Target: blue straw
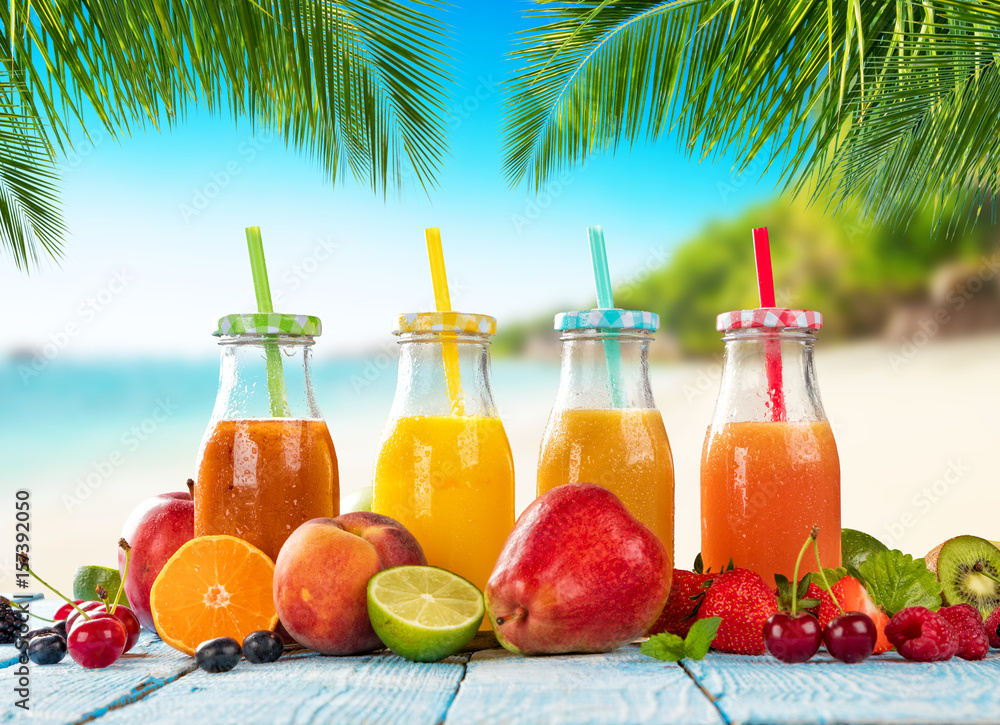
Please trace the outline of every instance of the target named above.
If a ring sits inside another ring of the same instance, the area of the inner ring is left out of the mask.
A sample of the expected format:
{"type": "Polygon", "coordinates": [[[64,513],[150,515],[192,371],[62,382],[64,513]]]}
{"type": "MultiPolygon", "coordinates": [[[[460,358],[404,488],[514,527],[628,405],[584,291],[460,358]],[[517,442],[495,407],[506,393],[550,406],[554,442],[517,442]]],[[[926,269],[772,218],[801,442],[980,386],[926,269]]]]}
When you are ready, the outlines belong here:
{"type": "MultiPolygon", "coordinates": [[[[597,292],[598,309],[614,309],[613,295],[602,226],[593,226],[588,228],[588,236],[590,244],[597,292]]],[[[622,376],[621,367],[621,348],[618,340],[606,339],[604,345],[609,378],[609,389],[613,408],[625,408],[626,404],[621,385],[622,376]]]]}

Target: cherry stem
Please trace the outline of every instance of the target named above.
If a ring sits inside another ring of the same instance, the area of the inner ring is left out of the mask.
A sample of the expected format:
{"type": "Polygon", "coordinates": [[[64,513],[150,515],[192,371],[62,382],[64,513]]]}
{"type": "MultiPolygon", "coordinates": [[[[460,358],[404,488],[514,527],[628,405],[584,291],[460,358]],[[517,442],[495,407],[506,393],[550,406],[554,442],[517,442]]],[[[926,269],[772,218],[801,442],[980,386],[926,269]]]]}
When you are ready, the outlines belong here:
{"type": "Polygon", "coordinates": [[[1000,583],[1000,578],[999,578],[986,569],[982,562],[977,561],[973,567],[974,571],[997,583],[1000,583]]]}
{"type": "MultiPolygon", "coordinates": [[[[113,615],[118,605],[124,588],[128,573],[131,555],[131,548],[127,541],[123,538],[119,538],[119,547],[126,552],[126,561],[123,576],[122,574],[120,586],[110,611],[113,615]]],[[[193,483],[189,478],[189,482],[193,483]]]]}
{"type": "Polygon", "coordinates": [[[792,592],[792,608],[791,613],[794,618],[797,612],[797,595],[799,582],[798,575],[800,563],[807,549],[812,541],[814,541],[819,529],[814,526],[810,533],[810,535],[807,539],[798,556],[793,573],[792,592]]]}
{"type": "Polygon", "coordinates": [[[818,542],[813,538],[815,555],[819,573],[822,579],[827,592],[828,592],[838,608],[841,614],[846,613],[833,591],[831,586],[827,578],[819,556],[818,542]]]}
{"type": "Polygon", "coordinates": [[[495,621],[497,626],[501,626],[506,623],[524,618],[527,614],[527,612],[523,607],[519,606],[510,614],[505,616],[497,617],[495,621]]]}
{"type": "Polygon", "coordinates": [[[32,612],[26,607],[16,601],[10,600],[5,597],[0,597],[0,603],[5,603],[14,606],[29,616],[46,622],[55,623],[55,620],[49,619],[36,614],[32,612]]]}
{"type": "Polygon", "coordinates": [[[27,572],[40,583],[73,607],[85,619],[89,621],[90,617],[73,601],[69,599],[64,595],[45,581],[29,568],[26,555],[21,561],[23,570],[27,572]]]}

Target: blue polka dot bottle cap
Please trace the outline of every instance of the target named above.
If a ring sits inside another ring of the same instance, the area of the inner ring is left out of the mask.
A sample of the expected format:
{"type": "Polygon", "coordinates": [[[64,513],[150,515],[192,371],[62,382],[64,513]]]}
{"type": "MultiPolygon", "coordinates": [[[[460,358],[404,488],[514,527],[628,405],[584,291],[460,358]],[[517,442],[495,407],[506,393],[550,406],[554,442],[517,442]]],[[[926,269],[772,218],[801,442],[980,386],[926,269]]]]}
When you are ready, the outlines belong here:
{"type": "Polygon", "coordinates": [[[653,312],[628,310],[617,308],[597,309],[578,311],[570,311],[557,314],[554,319],[554,329],[560,331],[584,329],[638,330],[653,332],[659,329],[659,315],[653,312]]]}
{"type": "Polygon", "coordinates": [[[220,318],[217,329],[212,335],[219,336],[252,335],[282,335],[315,337],[321,335],[322,328],[320,319],[314,316],[271,313],[249,313],[245,314],[231,314],[220,318]]]}

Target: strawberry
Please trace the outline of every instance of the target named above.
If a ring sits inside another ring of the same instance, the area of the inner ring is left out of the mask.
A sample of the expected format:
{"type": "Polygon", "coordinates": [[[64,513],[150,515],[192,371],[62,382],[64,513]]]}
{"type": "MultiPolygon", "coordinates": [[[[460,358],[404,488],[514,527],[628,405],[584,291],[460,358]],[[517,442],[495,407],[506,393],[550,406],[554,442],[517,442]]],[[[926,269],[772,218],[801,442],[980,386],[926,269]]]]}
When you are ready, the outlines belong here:
{"type": "Polygon", "coordinates": [[[748,570],[738,568],[717,576],[705,595],[697,618],[720,617],[722,621],[713,644],[714,648],[724,652],[753,655],[763,655],[766,651],[763,635],[764,625],[767,619],[778,611],[776,597],[760,575],[748,570]]]}
{"type": "Polygon", "coordinates": [[[696,621],[696,614],[701,599],[705,592],[705,583],[711,581],[716,575],[674,569],[672,584],[668,600],[659,618],[649,631],[649,635],[667,632],[683,637],[687,636],[692,624],[696,621]]]}
{"type": "MultiPolygon", "coordinates": [[[[830,586],[844,610],[861,612],[869,616],[874,623],[878,632],[878,636],[874,650],[876,654],[886,652],[892,649],[892,645],[886,636],[885,629],[890,620],[886,613],[879,608],[872,600],[864,586],[855,577],[846,576],[830,586]]],[[[839,614],[831,599],[827,611],[834,612],[833,616],[839,614]]],[[[824,608],[821,603],[821,624],[823,620],[824,608]]],[[[829,596],[825,591],[823,595],[829,596]]]]}

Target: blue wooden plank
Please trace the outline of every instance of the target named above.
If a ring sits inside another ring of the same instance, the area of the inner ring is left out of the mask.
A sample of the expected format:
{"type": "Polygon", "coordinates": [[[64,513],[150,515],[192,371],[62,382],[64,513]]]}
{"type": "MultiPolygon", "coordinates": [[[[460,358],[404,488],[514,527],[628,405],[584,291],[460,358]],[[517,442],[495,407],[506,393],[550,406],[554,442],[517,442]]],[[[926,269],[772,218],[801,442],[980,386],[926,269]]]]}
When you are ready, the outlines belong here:
{"type": "Polygon", "coordinates": [[[467,667],[467,672],[446,720],[454,724],[510,722],[525,723],[709,723],[716,725],[723,722],[720,714],[687,674],[678,665],[658,661],[640,654],[634,645],[607,654],[524,658],[502,650],[490,650],[474,654],[467,667]]]}
{"type": "MultiPolygon", "coordinates": [[[[191,659],[180,655],[152,635],[144,633],[133,650],[110,667],[103,670],[87,670],[77,665],[68,655],[60,664],[48,666],[29,665],[31,717],[34,723],[63,723],[80,721],[102,714],[116,704],[120,705],[147,694],[178,678],[191,669],[191,659]]],[[[0,723],[25,722],[27,715],[23,709],[16,707],[13,689],[4,686],[4,696],[0,702],[0,723]]],[[[51,616],[60,603],[47,601],[35,604],[33,610],[44,616],[51,616]]],[[[6,668],[3,678],[5,685],[10,681],[15,669],[6,668]]]]}
{"type": "Polygon", "coordinates": [[[711,653],[701,662],[686,662],[685,666],[705,690],[715,698],[716,704],[729,722],[794,724],[803,723],[962,723],[994,725],[1000,721],[1000,652],[995,651],[985,660],[973,663],[958,659],[939,663],[911,663],[893,653],[877,656],[857,665],[844,665],[823,652],[809,662],[797,665],[786,665],[771,657],[746,657],[711,653]]]}
{"type": "Polygon", "coordinates": [[[110,712],[98,721],[100,725],[140,722],[144,725],[237,722],[242,724],[333,722],[347,724],[405,723],[409,725],[435,725],[442,721],[463,676],[466,655],[431,664],[411,663],[387,652],[358,657],[323,657],[310,653],[286,656],[272,664],[254,665],[243,662],[230,673],[210,674],[197,670],[147,698],[125,708],[110,712]]]}

